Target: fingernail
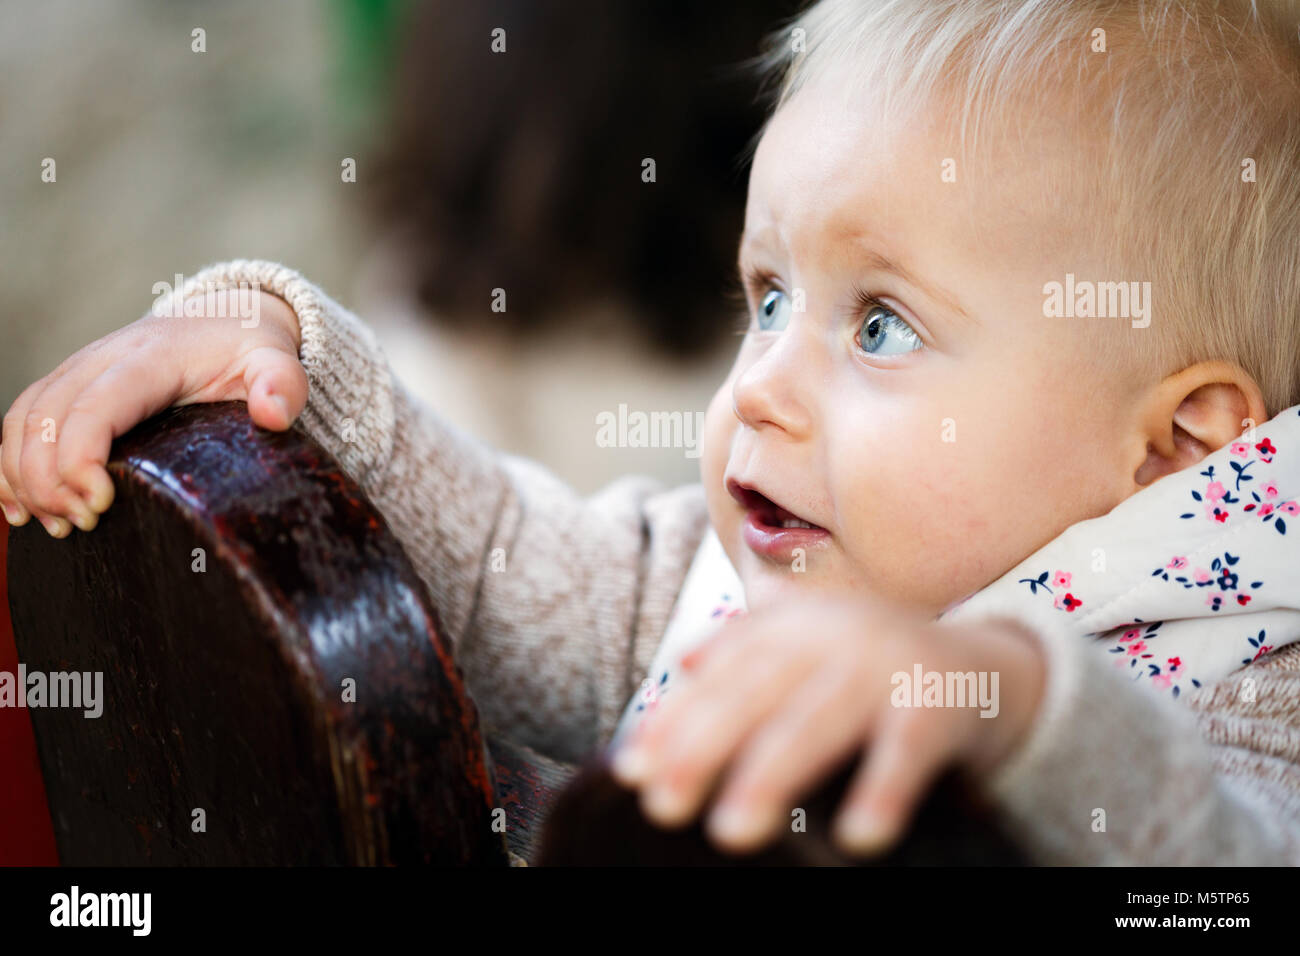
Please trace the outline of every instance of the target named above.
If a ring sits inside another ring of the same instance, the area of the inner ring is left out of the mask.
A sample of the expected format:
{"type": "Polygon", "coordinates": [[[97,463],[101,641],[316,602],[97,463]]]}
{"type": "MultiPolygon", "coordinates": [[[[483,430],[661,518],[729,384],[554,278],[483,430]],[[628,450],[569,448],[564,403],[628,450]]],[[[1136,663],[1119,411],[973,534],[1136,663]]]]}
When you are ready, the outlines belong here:
{"type": "Polygon", "coordinates": [[[649,771],[649,759],[643,748],[628,745],[619,749],[614,756],[611,766],[611,772],[615,778],[627,785],[634,785],[640,782],[649,771]]]}
{"type": "Polygon", "coordinates": [[[106,475],[101,473],[92,478],[93,488],[87,500],[87,505],[93,513],[100,514],[107,510],[113,497],[114,491],[112,480],[106,475]]]}
{"type": "Polygon", "coordinates": [[[78,512],[74,517],[73,522],[77,528],[84,532],[89,532],[94,526],[95,520],[88,514],[78,512]]]}
{"type": "Polygon", "coordinates": [[[271,396],[277,405],[282,411],[287,422],[291,417],[291,413],[287,401],[284,396],[276,394],[276,395],[271,396]]]}
{"type": "Polygon", "coordinates": [[[709,817],[708,828],[713,837],[728,844],[747,844],[760,837],[765,822],[762,816],[752,806],[745,804],[727,804],[716,807],[709,817]]]}
{"type": "Polygon", "coordinates": [[[647,816],[662,825],[671,825],[683,822],[689,815],[690,809],[686,796],[677,789],[661,784],[656,784],[648,789],[644,797],[644,809],[647,816]]]}
{"type": "Polygon", "coordinates": [[[868,811],[851,811],[840,818],[836,825],[836,838],[846,848],[852,852],[865,853],[879,852],[891,842],[892,836],[891,830],[887,822],[877,815],[868,811]]]}
{"type": "Polygon", "coordinates": [[[9,524],[17,526],[22,520],[19,512],[15,509],[7,505],[3,505],[3,511],[6,519],[9,524]]]}
{"type": "Polygon", "coordinates": [[[52,537],[59,538],[63,537],[70,533],[71,527],[67,521],[61,518],[43,518],[42,523],[48,532],[52,537]]]}

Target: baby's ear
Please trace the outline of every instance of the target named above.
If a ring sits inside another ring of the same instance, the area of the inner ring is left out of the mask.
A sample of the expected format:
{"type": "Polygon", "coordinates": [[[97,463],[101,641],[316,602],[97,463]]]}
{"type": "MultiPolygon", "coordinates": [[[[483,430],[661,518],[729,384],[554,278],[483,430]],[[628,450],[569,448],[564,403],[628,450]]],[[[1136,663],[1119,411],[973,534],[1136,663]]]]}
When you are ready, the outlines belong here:
{"type": "Polygon", "coordinates": [[[1165,475],[1191,467],[1213,452],[1237,438],[1250,428],[1263,423],[1268,417],[1260,389],[1252,376],[1239,366],[1225,361],[1207,361],[1191,366],[1161,382],[1152,393],[1147,412],[1142,418],[1147,444],[1147,455],[1134,474],[1135,484],[1145,486],[1165,475]]]}
{"type": "MultiPolygon", "coordinates": [[[[1203,385],[1180,403],[1173,416],[1175,426],[1205,450],[1198,458],[1222,447],[1238,437],[1250,426],[1251,410],[1248,398],[1238,386],[1219,382],[1203,385]]],[[[1262,424],[1259,418],[1253,418],[1255,425],[1262,424]]]]}

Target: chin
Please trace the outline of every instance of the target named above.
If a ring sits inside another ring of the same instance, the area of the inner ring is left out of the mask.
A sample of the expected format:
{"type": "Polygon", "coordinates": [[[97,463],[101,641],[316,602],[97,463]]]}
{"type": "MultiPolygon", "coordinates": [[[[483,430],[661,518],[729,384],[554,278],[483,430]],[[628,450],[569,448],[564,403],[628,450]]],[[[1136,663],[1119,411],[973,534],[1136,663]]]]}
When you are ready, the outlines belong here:
{"type": "Polygon", "coordinates": [[[741,558],[741,564],[737,570],[744,589],[746,607],[750,612],[776,606],[792,598],[807,595],[818,588],[817,578],[806,572],[795,572],[787,567],[776,565],[747,551],[741,558]]]}

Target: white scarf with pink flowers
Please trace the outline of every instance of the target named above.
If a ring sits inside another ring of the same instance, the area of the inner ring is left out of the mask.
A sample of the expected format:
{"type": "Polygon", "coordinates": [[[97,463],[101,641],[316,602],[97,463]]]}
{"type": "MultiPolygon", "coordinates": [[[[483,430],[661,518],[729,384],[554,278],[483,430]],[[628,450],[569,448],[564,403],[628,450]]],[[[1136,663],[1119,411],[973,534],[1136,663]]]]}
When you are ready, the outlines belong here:
{"type": "MultiPolygon", "coordinates": [[[[1164,477],[1125,500],[1104,516],[1077,523],[989,585],[939,615],[947,621],[997,614],[1013,616],[1053,640],[1088,640],[1121,671],[1153,692],[1172,696],[1232,674],[1272,650],[1300,639],[1300,406],[1293,406],[1187,469],[1164,477]]],[[[635,723],[671,689],[681,656],[715,632],[724,619],[745,611],[741,582],[711,528],[698,550],[646,680],[627,707],[610,746],[616,746],[635,723]]]]}

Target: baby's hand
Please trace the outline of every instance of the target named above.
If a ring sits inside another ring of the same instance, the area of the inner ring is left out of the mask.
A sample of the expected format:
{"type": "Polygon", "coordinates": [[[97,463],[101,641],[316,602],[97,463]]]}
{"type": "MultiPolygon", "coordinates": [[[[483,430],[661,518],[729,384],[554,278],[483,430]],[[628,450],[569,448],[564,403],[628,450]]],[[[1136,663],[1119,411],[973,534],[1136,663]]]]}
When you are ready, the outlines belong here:
{"type": "Polygon", "coordinates": [[[828,599],[821,596],[733,621],[683,661],[684,678],[647,716],[614,758],[615,778],[640,789],[642,809],[652,821],[669,828],[684,825],[696,817],[725,769],[727,775],[706,825],[712,840],[726,851],[745,852],[761,849],[786,825],[796,804],[856,752],[867,755],[851,782],[834,829],[837,842],[849,853],[883,852],[901,835],[929,785],[947,765],[956,763],[977,777],[991,773],[1023,737],[1037,709],[1045,679],[1045,663],[1033,635],[1009,620],[943,625],[857,598],[828,599]],[[921,707],[892,706],[896,674],[906,674],[909,687],[918,663],[922,672],[999,673],[996,717],[981,719],[978,699],[965,706],[921,707]]]}
{"type": "Polygon", "coordinates": [[[239,316],[179,316],[150,314],[80,350],[22,392],[4,416],[0,442],[0,506],[11,524],[22,525],[34,514],[54,538],[68,535],[72,524],[88,532],[113,500],[114,488],[105,468],[112,441],[139,422],[170,406],[228,400],[246,400],[252,420],[263,428],[286,430],[307,403],[307,376],[298,361],[300,333],[296,315],[283,299],[258,291],[255,311],[239,316]]]}

